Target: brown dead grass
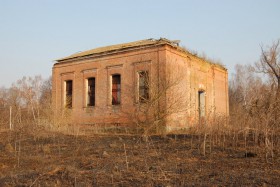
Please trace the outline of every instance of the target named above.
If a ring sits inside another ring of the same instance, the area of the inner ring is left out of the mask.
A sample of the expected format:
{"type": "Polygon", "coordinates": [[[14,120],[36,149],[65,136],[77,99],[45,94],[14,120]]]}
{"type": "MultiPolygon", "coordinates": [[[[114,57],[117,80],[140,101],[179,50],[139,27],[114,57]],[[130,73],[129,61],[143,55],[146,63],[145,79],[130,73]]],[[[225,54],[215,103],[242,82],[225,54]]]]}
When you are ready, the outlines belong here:
{"type": "MultiPolygon", "coordinates": [[[[1,131],[0,136],[0,186],[238,186],[243,185],[262,186],[267,185],[276,186],[280,184],[280,163],[279,154],[276,150],[274,159],[267,163],[264,151],[260,147],[251,149],[256,155],[253,157],[246,158],[244,148],[227,146],[223,147],[217,146],[212,146],[211,153],[208,149],[204,157],[201,152],[201,141],[198,136],[184,135],[169,135],[165,137],[155,136],[150,137],[146,143],[140,136],[127,135],[105,135],[77,136],[46,132],[29,133],[16,131],[1,131]],[[13,151],[5,148],[13,146],[13,151]]],[[[226,145],[231,145],[228,141],[226,145]]]]}

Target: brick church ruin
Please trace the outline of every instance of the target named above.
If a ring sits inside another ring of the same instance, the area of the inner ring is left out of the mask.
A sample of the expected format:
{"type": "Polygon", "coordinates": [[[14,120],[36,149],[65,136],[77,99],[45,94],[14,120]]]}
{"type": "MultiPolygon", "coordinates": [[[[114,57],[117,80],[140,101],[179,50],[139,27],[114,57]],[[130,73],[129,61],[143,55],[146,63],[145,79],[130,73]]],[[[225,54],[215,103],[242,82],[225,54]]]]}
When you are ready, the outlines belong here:
{"type": "Polygon", "coordinates": [[[53,67],[53,91],[52,95],[54,108],[57,116],[63,115],[66,111],[74,124],[81,125],[91,125],[108,126],[113,125],[135,127],[162,127],[169,131],[175,129],[187,128],[202,121],[206,121],[215,116],[228,116],[228,75],[227,71],[223,66],[209,62],[192,54],[180,46],[178,41],[172,41],[162,38],[160,39],[150,39],[127,43],[98,48],[74,54],[70,56],[57,60],[53,67]]]}

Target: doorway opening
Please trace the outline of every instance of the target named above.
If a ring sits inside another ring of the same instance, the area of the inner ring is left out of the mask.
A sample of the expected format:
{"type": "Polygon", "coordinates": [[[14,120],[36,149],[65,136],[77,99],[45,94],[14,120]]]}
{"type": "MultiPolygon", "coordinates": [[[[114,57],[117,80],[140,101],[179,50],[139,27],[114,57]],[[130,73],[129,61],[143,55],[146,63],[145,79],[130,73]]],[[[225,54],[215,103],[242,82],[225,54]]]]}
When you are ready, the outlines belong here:
{"type": "Polygon", "coordinates": [[[205,119],[205,91],[199,91],[198,94],[198,101],[199,117],[200,121],[202,120],[200,119],[205,119]]]}

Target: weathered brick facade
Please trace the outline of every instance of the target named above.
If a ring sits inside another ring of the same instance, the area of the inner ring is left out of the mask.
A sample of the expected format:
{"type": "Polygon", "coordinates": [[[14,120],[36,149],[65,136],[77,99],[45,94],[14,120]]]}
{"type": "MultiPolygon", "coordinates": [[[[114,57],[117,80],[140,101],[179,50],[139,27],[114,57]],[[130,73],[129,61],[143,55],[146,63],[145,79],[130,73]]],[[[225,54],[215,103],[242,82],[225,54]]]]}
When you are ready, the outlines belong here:
{"type": "Polygon", "coordinates": [[[140,41],[122,44],[99,48],[75,54],[65,58],[57,60],[57,63],[53,67],[53,104],[57,115],[60,115],[63,110],[69,110],[74,123],[79,124],[101,124],[138,125],[147,121],[154,124],[159,122],[170,130],[178,128],[186,128],[197,123],[201,119],[207,120],[216,115],[228,115],[228,77],[227,70],[219,65],[213,64],[195,56],[179,47],[177,43],[164,39],[155,40],[150,39],[140,41]],[[67,107],[70,109],[65,109],[69,96],[71,104],[67,107]],[[147,78],[143,79],[143,72],[147,73],[147,78]],[[119,99],[119,103],[114,103],[112,100],[119,99]],[[149,81],[143,87],[143,80],[149,81]]]}

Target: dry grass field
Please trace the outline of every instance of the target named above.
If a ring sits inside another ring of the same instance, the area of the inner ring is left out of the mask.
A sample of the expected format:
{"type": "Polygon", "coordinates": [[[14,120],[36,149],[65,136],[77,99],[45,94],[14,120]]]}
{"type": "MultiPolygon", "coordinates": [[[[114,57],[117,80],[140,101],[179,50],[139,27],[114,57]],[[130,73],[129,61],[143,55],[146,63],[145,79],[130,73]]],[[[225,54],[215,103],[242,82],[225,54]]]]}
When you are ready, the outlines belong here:
{"type": "Polygon", "coordinates": [[[228,137],[224,142],[215,141],[203,141],[202,136],[184,134],[160,136],[150,136],[146,142],[138,135],[103,134],[91,135],[67,135],[53,132],[41,131],[31,133],[20,131],[10,131],[6,130],[0,132],[0,186],[98,186],[278,186],[280,182],[280,162],[279,153],[275,150],[273,158],[267,160],[265,150],[260,146],[256,147],[249,139],[246,143],[246,150],[242,139],[234,146],[228,137]],[[206,149],[202,151],[203,144],[206,149]]]}

